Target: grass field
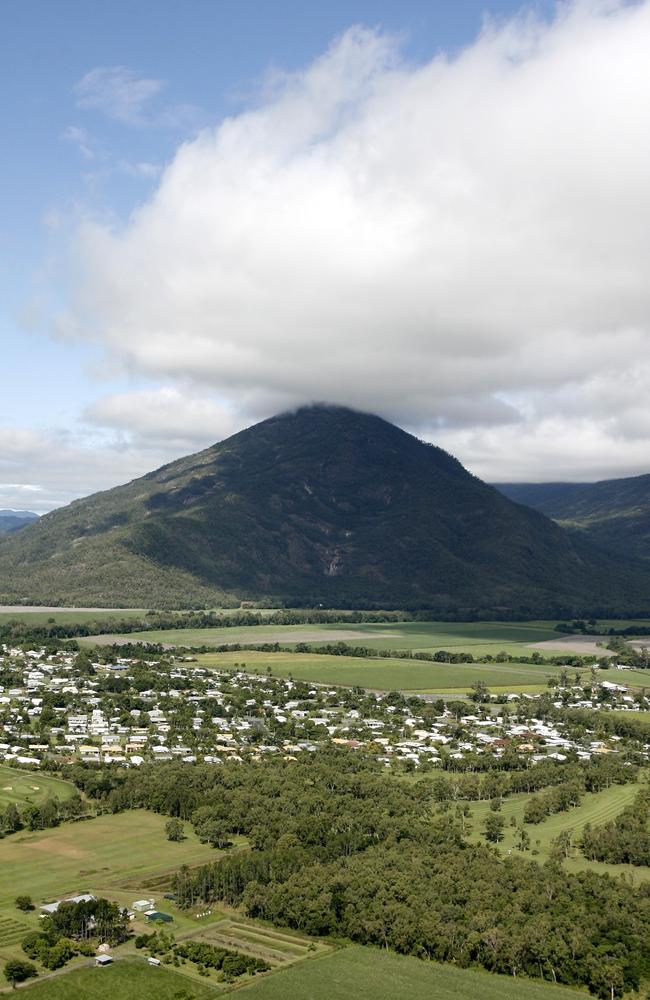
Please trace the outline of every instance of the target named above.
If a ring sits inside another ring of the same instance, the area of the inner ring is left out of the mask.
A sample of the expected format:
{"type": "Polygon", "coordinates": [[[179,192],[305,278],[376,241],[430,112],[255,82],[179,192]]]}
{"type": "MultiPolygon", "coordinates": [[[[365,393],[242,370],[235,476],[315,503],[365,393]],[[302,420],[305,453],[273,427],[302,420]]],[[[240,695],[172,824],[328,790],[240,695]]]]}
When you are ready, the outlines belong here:
{"type": "Polygon", "coordinates": [[[146,888],[147,883],[184,863],[191,865],[216,860],[220,853],[200,843],[187,823],[186,839],[178,843],[168,842],[164,830],[166,817],[142,810],[107,816],[37,832],[24,831],[0,840],[0,906],[7,907],[21,893],[30,894],[35,902],[48,901],[64,895],[87,891],[96,893],[122,887],[130,895],[140,887],[146,888]]]}
{"type": "Polygon", "coordinates": [[[316,644],[338,641],[345,641],[378,649],[409,649],[423,651],[446,649],[473,653],[477,655],[495,654],[503,650],[513,655],[524,652],[531,654],[528,644],[559,637],[552,622],[506,623],[484,623],[405,622],[407,623],[369,624],[346,623],[288,626],[238,626],[226,629],[220,628],[155,630],[133,633],[128,637],[135,641],[159,642],[189,646],[216,645],[227,643],[256,644],[278,642],[285,644],[304,642],[316,644]]]}
{"type": "MultiPolygon", "coordinates": [[[[537,857],[526,851],[524,856],[542,863],[550,857],[551,843],[562,831],[570,830],[577,839],[586,823],[599,825],[607,822],[619,814],[637,795],[640,785],[632,783],[627,785],[616,785],[597,793],[587,793],[578,807],[550,816],[542,823],[525,825],[531,839],[531,846],[539,851],[537,857]]],[[[650,869],[626,865],[615,865],[589,861],[575,848],[572,856],[564,862],[566,869],[574,872],[587,870],[603,874],[630,876],[635,883],[650,880],[650,869]]],[[[531,796],[523,794],[504,799],[501,814],[506,822],[504,839],[498,846],[503,854],[509,850],[519,854],[515,847],[515,828],[510,826],[510,820],[514,816],[518,826],[522,824],[525,804],[531,796]]],[[[472,818],[473,828],[471,839],[484,842],[481,833],[489,810],[489,802],[472,803],[472,818]]]]}
{"type": "Polygon", "coordinates": [[[171,1000],[183,992],[192,1000],[213,1000],[220,993],[215,988],[200,985],[174,971],[161,967],[155,968],[148,966],[144,958],[129,960],[121,960],[106,969],[96,968],[85,968],[62,974],[42,982],[28,986],[26,994],[28,1000],[97,1000],[104,997],[114,1000],[171,1000]]]}
{"type": "Polygon", "coordinates": [[[576,1000],[578,993],[555,986],[532,982],[421,961],[415,958],[399,956],[390,952],[360,947],[348,947],[322,959],[303,962],[284,971],[260,979],[236,993],[247,1000],[403,1000],[520,1000],[576,1000]]]}
{"type": "Polygon", "coordinates": [[[269,975],[257,977],[249,986],[220,987],[216,984],[205,985],[166,967],[152,968],[142,959],[123,959],[105,969],[85,968],[69,972],[27,987],[27,1000],[95,1000],[99,997],[108,997],[112,1000],[172,1000],[183,992],[192,1000],[209,1000],[233,993],[251,1000],[434,1000],[570,1000],[586,994],[556,986],[431,963],[383,951],[355,946],[341,949],[327,956],[305,961],[269,975]]]}
{"type": "Polygon", "coordinates": [[[638,688],[646,687],[650,688],[650,670],[631,670],[621,671],[615,669],[598,670],[596,674],[596,680],[599,682],[606,680],[624,686],[638,688]]]}
{"type": "Polygon", "coordinates": [[[0,809],[4,809],[9,803],[14,802],[20,807],[40,802],[49,797],[56,797],[61,800],[69,798],[76,792],[75,787],[70,783],[40,772],[30,772],[17,769],[4,765],[0,765],[0,809]]]}
{"type": "Polygon", "coordinates": [[[544,690],[548,677],[557,675],[558,669],[532,664],[443,664],[396,659],[368,659],[320,654],[263,653],[255,651],[241,651],[210,654],[197,654],[197,664],[225,670],[237,667],[251,673],[265,675],[269,666],[273,675],[316,683],[361,687],[380,690],[399,689],[403,690],[458,693],[467,692],[473,683],[482,679],[493,691],[544,690]]]}

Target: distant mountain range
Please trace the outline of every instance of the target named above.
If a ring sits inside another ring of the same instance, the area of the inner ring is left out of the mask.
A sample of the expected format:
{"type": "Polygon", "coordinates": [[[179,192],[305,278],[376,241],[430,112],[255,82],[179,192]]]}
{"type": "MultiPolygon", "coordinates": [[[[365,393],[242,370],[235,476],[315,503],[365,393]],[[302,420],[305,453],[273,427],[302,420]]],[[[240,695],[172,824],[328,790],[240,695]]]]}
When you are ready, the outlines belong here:
{"type": "Polygon", "coordinates": [[[131,483],[78,501],[42,517],[37,523],[0,541],[0,600],[107,606],[210,606],[225,598],[267,598],[296,605],[425,607],[460,615],[479,609],[496,615],[512,612],[548,615],[642,609],[650,592],[650,566],[604,554],[580,536],[570,535],[538,512],[515,503],[467,472],[456,459],[380,418],[339,407],[323,405],[307,407],[269,419],[195,455],[174,462],[131,483]]]}
{"type": "Polygon", "coordinates": [[[39,519],[39,515],[28,511],[17,511],[10,509],[0,509],[0,535],[12,533],[39,519]]]}
{"type": "Polygon", "coordinates": [[[570,531],[580,534],[607,551],[622,557],[631,556],[650,560],[650,474],[636,477],[608,480],[592,483],[497,484],[497,488],[510,499],[540,511],[570,531]]]}

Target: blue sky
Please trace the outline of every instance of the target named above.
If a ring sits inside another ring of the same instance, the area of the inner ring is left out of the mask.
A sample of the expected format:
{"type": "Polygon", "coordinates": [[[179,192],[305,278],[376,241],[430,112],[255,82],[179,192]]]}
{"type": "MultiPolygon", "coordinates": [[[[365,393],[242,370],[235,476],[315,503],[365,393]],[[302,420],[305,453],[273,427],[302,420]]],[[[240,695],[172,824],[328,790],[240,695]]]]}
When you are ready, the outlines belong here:
{"type": "MultiPolygon", "coordinates": [[[[310,135],[303,150],[328,142],[330,170],[344,130],[348,144],[347,109],[353,105],[361,136],[368,103],[385,99],[395,74],[419,82],[418,71],[441,55],[448,66],[476,47],[474,82],[494,83],[494,51],[507,65],[539,59],[544,48],[573,46],[577,57],[604,16],[596,3],[560,4],[560,9],[589,8],[571,25],[544,42],[545,26],[556,16],[551,2],[525,5],[537,17],[534,46],[524,38],[521,17],[513,56],[503,39],[485,55],[476,41],[487,16],[504,31],[523,5],[503,0],[441,2],[372,0],[321,3],[199,0],[117,0],[103,4],[69,0],[5,0],[0,38],[0,73],[5,95],[0,107],[6,150],[0,161],[0,331],[4,376],[0,407],[0,506],[34,506],[42,510],[135,475],[185,449],[205,444],[285,403],[300,402],[300,393],[278,376],[250,375],[222,362],[234,350],[216,324],[209,329],[215,353],[214,367],[165,361],[142,342],[138,350],[120,340],[134,292],[119,277],[124,309],[107,319],[102,310],[109,281],[124,250],[149,255],[130,213],[157,200],[157,192],[187,142],[193,155],[197,134],[226,135],[220,125],[229,117],[244,136],[248,110],[261,108],[268,122],[285,106],[296,117],[305,110],[291,111],[287,92],[310,89],[310,69],[356,24],[371,32],[354,43],[344,71],[326,67],[344,93],[327,127],[335,138],[310,135]],[[103,250],[98,264],[79,233],[90,223],[102,234],[124,234],[124,243],[103,250]],[[157,434],[154,417],[189,397],[199,400],[174,435],[163,419],[157,434]],[[355,78],[355,63],[372,58],[368,81],[355,78]],[[390,54],[377,52],[377,39],[390,38],[390,54]],[[93,258],[92,273],[80,279],[81,264],[93,258]]],[[[349,388],[339,401],[371,406],[461,452],[460,458],[492,478],[556,478],[576,466],[570,453],[552,467],[552,450],[539,444],[535,463],[498,462],[498,428],[503,428],[503,450],[512,446],[513,425],[530,427],[530,414],[543,385],[530,385],[522,401],[516,379],[478,393],[469,385],[460,386],[445,406],[430,403],[436,386],[414,390],[412,407],[401,408],[380,386],[367,397],[349,388]]],[[[587,399],[577,416],[590,457],[581,470],[586,479],[620,468],[607,456],[615,450],[616,434],[598,459],[598,431],[587,399]]],[[[431,74],[428,84],[433,108],[465,85],[449,69],[447,82],[431,74]]],[[[313,367],[308,338],[327,339],[330,330],[305,331],[304,370],[313,367]]],[[[640,446],[632,443],[620,471],[638,471],[640,446]]],[[[384,353],[384,345],[365,333],[366,357],[384,353]]],[[[476,96],[468,112],[468,135],[480,122],[476,96]]],[[[638,315],[624,325],[632,352],[640,345],[629,330],[639,327],[638,315]]],[[[155,273],[172,286],[170,264],[162,260],[155,273]]],[[[215,208],[214,228],[229,228],[222,209],[215,208]]],[[[445,345],[456,337],[450,316],[445,317],[445,345]]],[[[535,98],[532,94],[530,119],[522,129],[534,135],[535,98]]],[[[284,252],[277,237],[268,254],[270,263],[284,252]]],[[[267,238],[248,229],[246,238],[256,247],[267,238]]],[[[245,303],[229,318],[237,327],[247,307],[245,303]]],[[[263,161],[264,149],[255,145],[249,159],[263,161]]],[[[317,382],[306,389],[307,399],[321,391],[317,382]]],[[[423,179],[404,176],[404,190],[423,179]]],[[[615,4],[621,21],[630,4],[615,4]]],[[[223,152],[216,151],[214,163],[223,168],[223,152]]],[[[324,379],[321,390],[330,396],[332,383],[324,379]]],[[[607,27],[601,49],[616,32],[607,27]]],[[[138,306],[138,324],[149,322],[138,306]]],[[[488,113],[499,115],[496,97],[488,113]]],[[[450,114],[437,127],[444,133],[450,114]]],[[[597,395],[595,383],[583,391],[597,395]]],[[[422,158],[432,154],[424,142],[422,158]]],[[[179,311],[178,331],[186,321],[179,311]]]]}

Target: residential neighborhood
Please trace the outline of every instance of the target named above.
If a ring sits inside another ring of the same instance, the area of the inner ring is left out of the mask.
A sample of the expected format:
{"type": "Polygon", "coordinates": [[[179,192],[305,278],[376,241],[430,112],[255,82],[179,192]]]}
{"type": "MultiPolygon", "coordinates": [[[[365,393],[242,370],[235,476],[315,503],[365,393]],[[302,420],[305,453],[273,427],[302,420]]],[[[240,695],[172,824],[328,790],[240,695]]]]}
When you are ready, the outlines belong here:
{"type": "MultiPolygon", "coordinates": [[[[76,763],[138,767],[146,761],[197,761],[215,765],[279,756],[289,761],[328,745],[370,754],[389,768],[415,769],[456,768],[488,754],[496,758],[513,751],[532,762],[578,760],[619,752],[625,737],[613,733],[605,740],[583,730],[577,733],[565,715],[572,710],[633,715],[650,708],[650,700],[644,691],[632,693],[625,684],[598,680],[598,670],[592,669],[589,683],[563,669],[559,682],[544,695],[511,693],[492,699],[487,691],[471,693],[475,700],[441,698],[316,685],[288,679],[248,674],[244,662],[222,671],[201,666],[193,657],[168,655],[159,659],[117,658],[107,663],[83,653],[4,646],[0,647],[0,760],[18,767],[56,769],[76,763]]],[[[635,741],[636,752],[647,758],[650,746],[635,741]]]]}

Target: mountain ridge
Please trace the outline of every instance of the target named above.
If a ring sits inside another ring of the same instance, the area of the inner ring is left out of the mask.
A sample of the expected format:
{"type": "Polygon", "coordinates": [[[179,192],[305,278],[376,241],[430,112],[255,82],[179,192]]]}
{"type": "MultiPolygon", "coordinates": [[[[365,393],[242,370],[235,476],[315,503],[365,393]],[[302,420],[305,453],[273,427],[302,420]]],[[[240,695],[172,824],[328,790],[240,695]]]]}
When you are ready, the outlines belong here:
{"type": "Polygon", "coordinates": [[[9,534],[19,530],[38,519],[40,516],[30,511],[20,510],[9,509],[0,509],[0,535],[9,534]]]}
{"type": "Polygon", "coordinates": [[[650,473],[637,476],[603,480],[593,483],[494,484],[509,499],[527,505],[543,513],[571,532],[579,533],[606,551],[623,556],[650,560],[650,473]]]}
{"type": "Polygon", "coordinates": [[[206,606],[227,599],[270,599],[281,603],[432,608],[446,613],[478,609],[559,613],[599,608],[629,610],[650,592],[650,569],[631,562],[623,568],[579,539],[572,538],[543,515],[511,501],[467,471],[455,457],[376,416],[321,403],[272,417],[202,451],[168,464],[122,486],[77,501],[47,515],[18,535],[0,540],[0,597],[7,600],[53,601],[111,606],[206,606]]]}

